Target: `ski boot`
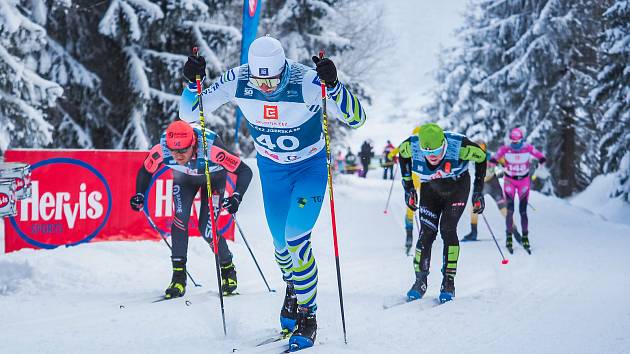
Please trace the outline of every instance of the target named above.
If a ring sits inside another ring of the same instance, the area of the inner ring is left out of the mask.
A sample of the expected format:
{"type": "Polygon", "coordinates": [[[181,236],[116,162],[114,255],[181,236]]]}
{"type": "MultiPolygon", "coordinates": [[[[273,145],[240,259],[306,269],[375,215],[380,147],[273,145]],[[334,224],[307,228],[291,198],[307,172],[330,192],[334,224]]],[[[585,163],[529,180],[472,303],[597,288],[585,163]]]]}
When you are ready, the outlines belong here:
{"type": "Polygon", "coordinates": [[[472,241],[477,241],[477,231],[475,230],[471,230],[471,232],[463,237],[461,241],[463,242],[472,241]]]}
{"type": "Polygon", "coordinates": [[[305,307],[299,306],[297,312],[298,312],[297,327],[289,339],[289,349],[291,352],[296,351],[313,346],[316,337],[317,325],[315,313],[313,307],[305,307]]]}
{"type": "Polygon", "coordinates": [[[186,257],[182,258],[172,258],[172,265],[173,271],[171,283],[165,291],[165,295],[164,298],[169,299],[180,297],[185,294],[185,290],[187,278],[186,269],[186,257]]]}
{"type": "Polygon", "coordinates": [[[446,274],[443,278],[441,286],[439,298],[439,302],[442,304],[449,301],[452,301],[455,296],[454,276],[446,274]]]}
{"type": "Polygon", "coordinates": [[[406,229],[406,239],[405,244],[406,254],[409,255],[410,255],[410,251],[412,246],[413,236],[413,229],[406,229]]]}
{"type": "Polygon", "coordinates": [[[429,273],[428,271],[422,271],[416,273],[416,280],[407,294],[408,301],[411,301],[421,299],[425,293],[427,289],[427,277],[429,273]]]}
{"type": "Polygon", "coordinates": [[[287,282],[285,297],[282,309],[280,315],[280,321],[282,332],[292,332],[295,328],[296,322],[298,318],[298,311],[297,298],[295,293],[294,286],[292,282],[287,282]]]}
{"type": "Polygon", "coordinates": [[[228,263],[230,264],[221,265],[220,269],[221,273],[221,286],[224,297],[225,296],[233,295],[237,287],[237,280],[235,268],[233,262],[228,263]]]}
{"type": "Polygon", "coordinates": [[[522,245],[525,250],[531,255],[531,251],[528,236],[528,232],[523,232],[522,239],[522,245]]]}
{"type": "Polygon", "coordinates": [[[512,233],[511,233],[508,231],[506,231],[506,247],[510,253],[511,254],[513,254],[513,248],[512,233]]]}

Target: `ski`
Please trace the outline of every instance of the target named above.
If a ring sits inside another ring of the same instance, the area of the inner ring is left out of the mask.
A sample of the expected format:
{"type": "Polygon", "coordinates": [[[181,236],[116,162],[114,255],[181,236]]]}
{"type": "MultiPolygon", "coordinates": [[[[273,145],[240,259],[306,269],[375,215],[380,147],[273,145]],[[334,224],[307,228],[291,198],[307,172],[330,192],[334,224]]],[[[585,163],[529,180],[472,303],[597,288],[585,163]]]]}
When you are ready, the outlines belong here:
{"type": "Polygon", "coordinates": [[[283,329],[282,332],[281,332],[263,340],[256,344],[256,347],[264,346],[264,345],[272,343],[281,341],[282,340],[287,339],[291,336],[292,332],[287,329],[283,329]]]}
{"type": "Polygon", "coordinates": [[[383,309],[386,310],[403,305],[414,302],[420,302],[422,308],[432,308],[442,304],[438,298],[434,299],[434,301],[418,301],[421,300],[426,299],[426,297],[421,298],[417,298],[411,299],[405,296],[406,297],[398,297],[392,301],[383,304],[383,309]]]}
{"type": "Polygon", "coordinates": [[[383,309],[385,310],[398,306],[402,305],[419,300],[421,299],[419,298],[410,298],[406,296],[405,297],[401,297],[397,298],[390,302],[385,302],[383,305],[383,309]]]}
{"type": "MultiPolygon", "coordinates": [[[[160,298],[153,301],[152,302],[152,303],[156,303],[166,301],[178,299],[182,298],[183,297],[168,298],[164,296],[160,298]]],[[[190,300],[186,299],[185,298],[185,302],[184,302],[186,306],[190,306],[192,303],[190,300]]]]}
{"type": "MultiPolygon", "coordinates": [[[[166,298],[165,295],[152,296],[147,298],[128,301],[119,304],[119,309],[124,309],[131,304],[133,306],[141,304],[150,304],[163,302],[175,300],[180,299],[185,299],[184,303],[189,307],[192,303],[191,298],[202,297],[206,295],[211,295],[218,296],[217,292],[213,290],[210,290],[202,292],[196,292],[188,293],[183,296],[170,298],[166,298]]],[[[235,292],[226,297],[230,297],[239,295],[241,294],[237,292],[235,292]]]]}

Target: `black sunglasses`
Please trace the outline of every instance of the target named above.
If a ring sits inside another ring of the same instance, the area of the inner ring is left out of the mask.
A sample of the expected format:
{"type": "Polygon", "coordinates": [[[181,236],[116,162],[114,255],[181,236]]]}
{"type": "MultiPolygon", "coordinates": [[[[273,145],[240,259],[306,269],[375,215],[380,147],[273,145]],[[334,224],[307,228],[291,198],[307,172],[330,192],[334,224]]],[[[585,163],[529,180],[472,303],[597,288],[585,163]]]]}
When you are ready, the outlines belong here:
{"type": "Polygon", "coordinates": [[[187,152],[191,147],[190,145],[189,147],[181,149],[169,149],[174,153],[183,154],[187,152]]]}

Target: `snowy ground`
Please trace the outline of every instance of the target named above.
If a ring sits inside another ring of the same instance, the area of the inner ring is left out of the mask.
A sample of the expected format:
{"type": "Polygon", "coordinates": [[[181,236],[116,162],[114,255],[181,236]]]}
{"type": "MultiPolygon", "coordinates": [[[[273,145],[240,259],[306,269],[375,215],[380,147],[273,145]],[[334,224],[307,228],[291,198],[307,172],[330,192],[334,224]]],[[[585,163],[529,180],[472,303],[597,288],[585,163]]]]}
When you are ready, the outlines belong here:
{"type": "MultiPolygon", "coordinates": [[[[383,212],[389,182],[344,175],[336,181],[337,215],[349,344],[343,345],[328,208],[326,203],[314,232],[314,248],[320,271],[317,345],[309,353],[618,353],[630,351],[630,306],[625,298],[630,286],[630,279],[622,274],[630,267],[630,260],[625,254],[630,247],[630,226],[608,221],[568,202],[533,193],[532,201],[538,210],[530,215],[533,256],[517,248],[508,265],[501,265],[499,255],[484,225],[480,223],[480,243],[463,244],[456,283],[457,297],[454,302],[434,307],[439,290],[441,241],[435,244],[428,294],[423,300],[384,310],[382,305],[406,293],[413,280],[412,258],[403,255],[402,190],[396,182],[391,210],[386,216],[383,212]]],[[[259,181],[257,175],[239,213],[240,222],[276,294],[267,292],[242,242],[231,246],[236,256],[240,296],[225,299],[228,337],[223,336],[217,297],[213,261],[208,248],[198,237],[192,240],[189,252],[189,270],[204,287],[189,289],[190,307],[181,300],[152,304],[150,298],[161,293],[170,280],[169,252],[165,246],[156,242],[119,242],[91,244],[47,251],[22,251],[0,256],[0,353],[231,353],[235,347],[248,354],[254,341],[274,332],[278,326],[277,319],[282,300],[283,284],[273,258],[271,239],[263,218],[259,181]]],[[[502,220],[493,202],[487,199],[487,217],[497,234],[502,235],[502,220]]],[[[460,224],[460,233],[468,231],[468,213],[460,224]]]]}
{"type": "Polygon", "coordinates": [[[606,175],[601,175],[595,178],[585,190],[576,196],[570,199],[570,203],[596,214],[605,219],[616,222],[623,223],[630,225],[630,204],[626,203],[620,198],[610,198],[609,194],[613,187],[615,175],[611,174],[606,175]]]}

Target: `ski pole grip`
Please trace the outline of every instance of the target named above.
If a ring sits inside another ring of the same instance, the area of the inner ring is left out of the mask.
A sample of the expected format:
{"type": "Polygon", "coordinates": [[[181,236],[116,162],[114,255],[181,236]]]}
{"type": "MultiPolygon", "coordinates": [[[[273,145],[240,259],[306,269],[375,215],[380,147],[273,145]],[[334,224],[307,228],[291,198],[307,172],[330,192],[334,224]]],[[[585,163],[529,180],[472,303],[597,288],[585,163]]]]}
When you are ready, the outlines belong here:
{"type": "Polygon", "coordinates": [[[196,57],[198,57],[199,53],[199,48],[195,46],[195,47],[192,48],[192,54],[196,57]]]}
{"type": "Polygon", "coordinates": [[[325,53],[323,49],[319,51],[319,58],[322,59],[324,58],[325,53]]]}

